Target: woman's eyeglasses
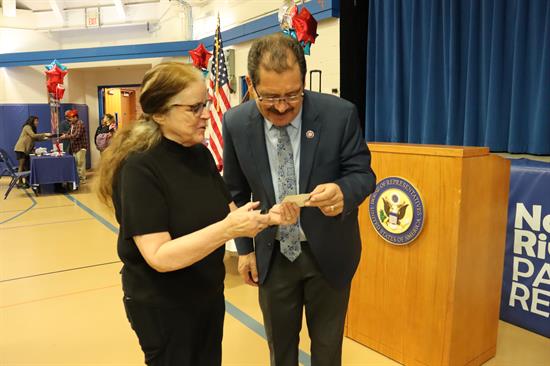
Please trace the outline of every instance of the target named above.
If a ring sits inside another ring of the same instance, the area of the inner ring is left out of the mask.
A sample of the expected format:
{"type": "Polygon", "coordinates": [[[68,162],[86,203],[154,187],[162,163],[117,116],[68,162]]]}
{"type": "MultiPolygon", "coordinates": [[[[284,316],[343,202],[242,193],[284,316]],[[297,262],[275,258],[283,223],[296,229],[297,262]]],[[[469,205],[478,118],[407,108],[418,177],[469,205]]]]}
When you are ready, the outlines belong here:
{"type": "Polygon", "coordinates": [[[264,97],[259,94],[254,84],[253,88],[257,96],[258,101],[263,104],[271,106],[281,102],[288,104],[292,104],[297,102],[301,100],[301,99],[304,95],[303,91],[293,94],[282,97],[264,97]]]}
{"type": "Polygon", "coordinates": [[[169,108],[176,107],[186,107],[188,111],[192,112],[194,116],[198,117],[202,114],[205,109],[209,110],[212,103],[211,99],[207,100],[207,101],[191,105],[183,104],[173,104],[169,106],[169,108]]]}

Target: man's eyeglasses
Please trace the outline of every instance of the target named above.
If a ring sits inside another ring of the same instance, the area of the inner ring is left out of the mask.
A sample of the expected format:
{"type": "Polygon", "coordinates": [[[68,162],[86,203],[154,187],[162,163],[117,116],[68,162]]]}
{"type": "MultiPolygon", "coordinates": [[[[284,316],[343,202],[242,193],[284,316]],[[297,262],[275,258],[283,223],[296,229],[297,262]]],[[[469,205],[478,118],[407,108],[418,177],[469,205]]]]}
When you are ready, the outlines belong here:
{"type": "Polygon", "coordinates": [[[288,104],[292,104],[297,102],[301,100],[301,99],[304,95],[304,92],[302,91],[295,94],[288,95],[283,97],[264,97],[259,94],[254,84],[253,88],[257,96],[258,101],[263,104],[268,105],[274,105],[280,102],[283,102],[288,104]]]}
{"type": "Polygon", "coordinates": [[[185,107],[189,108],[187,110],[191,112],[197,117],[198,117],[203,113],[204,109],[209,110],[212,103],[210,99],[204,102],[198,103],[192,105],[180,104],[173,104],[169,106],[169,108],[176,107],[185,107]]]}

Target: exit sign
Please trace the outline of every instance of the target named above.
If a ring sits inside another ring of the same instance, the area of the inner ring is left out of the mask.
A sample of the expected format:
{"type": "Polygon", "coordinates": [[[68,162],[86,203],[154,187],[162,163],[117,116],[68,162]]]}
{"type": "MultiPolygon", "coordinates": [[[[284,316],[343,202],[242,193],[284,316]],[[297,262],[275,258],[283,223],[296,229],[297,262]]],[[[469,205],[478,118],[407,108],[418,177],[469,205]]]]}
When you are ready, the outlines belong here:
{"type": "Polygon", "coordinates": [[[86,8],[86,27],[89,28],[96,28],[100,26],[100,12],[98,7],[94,7],[96,8],[86,8]]]}

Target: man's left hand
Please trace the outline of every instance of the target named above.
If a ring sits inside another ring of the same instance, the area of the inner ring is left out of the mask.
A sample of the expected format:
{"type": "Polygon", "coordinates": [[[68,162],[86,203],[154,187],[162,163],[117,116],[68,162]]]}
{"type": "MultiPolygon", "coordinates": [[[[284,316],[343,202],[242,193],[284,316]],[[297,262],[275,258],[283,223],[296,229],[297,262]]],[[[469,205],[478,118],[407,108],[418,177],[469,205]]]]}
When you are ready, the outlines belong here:
{"type": "Polygon", "coordinates": [[[333,182],[317,185],[310,195],[310,199],[305,204],[306,207],[318,207],[325,216],[331,217],[339,215],[343,211],[344,205],[344,196],[339,186],[333,182]]]}

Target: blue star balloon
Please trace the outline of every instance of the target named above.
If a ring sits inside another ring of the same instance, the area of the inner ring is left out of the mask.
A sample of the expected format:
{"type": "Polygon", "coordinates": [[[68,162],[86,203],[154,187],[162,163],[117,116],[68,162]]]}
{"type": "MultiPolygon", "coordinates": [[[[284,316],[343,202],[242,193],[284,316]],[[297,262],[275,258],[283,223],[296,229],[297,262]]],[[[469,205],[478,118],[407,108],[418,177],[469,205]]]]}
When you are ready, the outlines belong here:
{"type": "Polygon", "coordinates": [[[295,30],[293,29],[287,29],[283,30],[283,33],[288,36],[297,40],[297,36],[295,30]]]}
{"type": "Polygon", "coordinates": [[[305,42],[300,42],[304,50],[304,54],[306,55],[310,55],[310,52],[311,42],[307,41],[305,42]]]}
{"type": "Polygon", "coordinates": [[[51,63],[51,64],[45,66],[46,69],[49,70],[53,69],[56,66],[63,71],[66,71],[67,69],[67,67],[58,62],[57,59],[54,59],[51,63]]]}

